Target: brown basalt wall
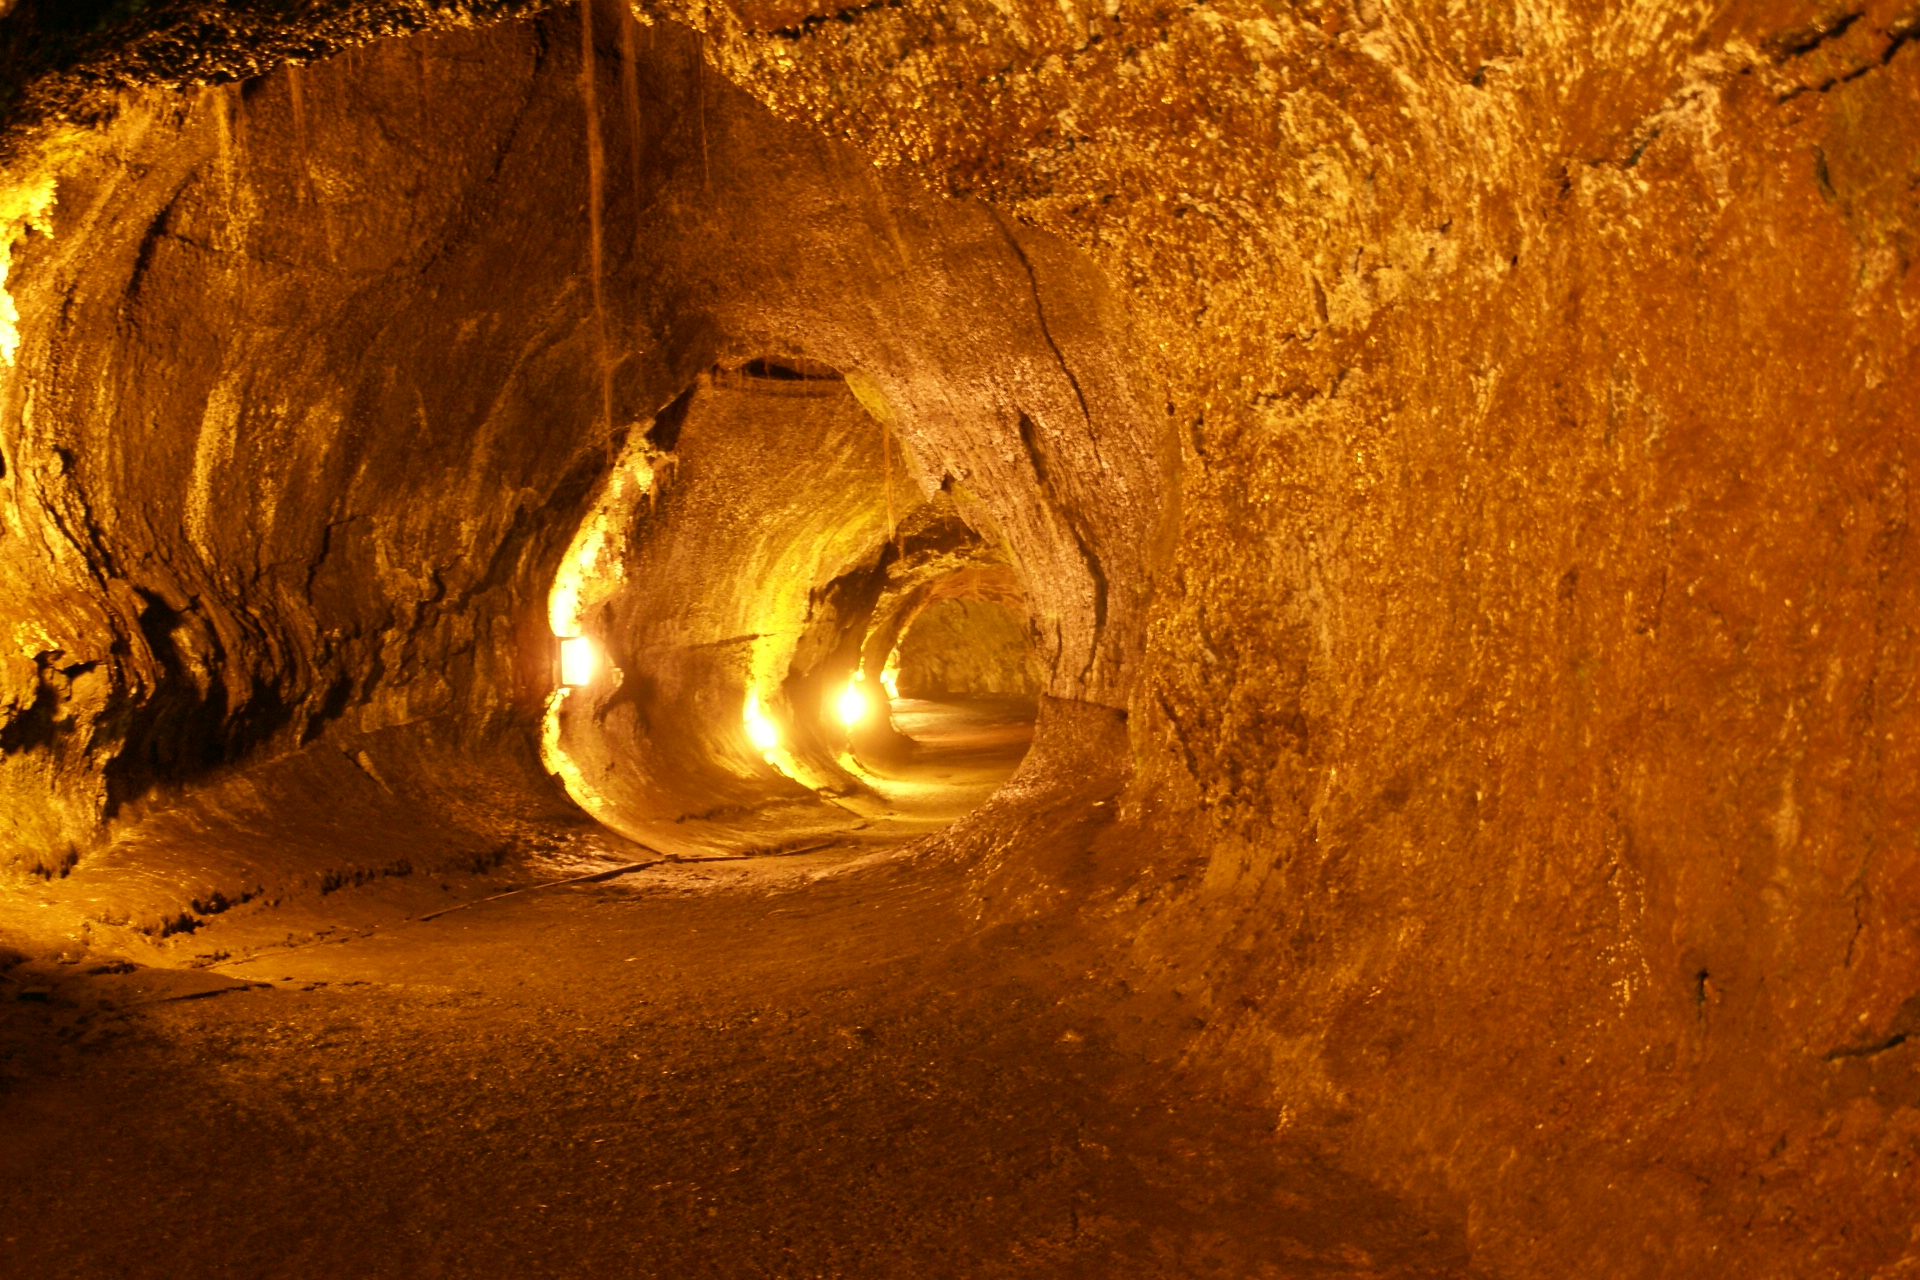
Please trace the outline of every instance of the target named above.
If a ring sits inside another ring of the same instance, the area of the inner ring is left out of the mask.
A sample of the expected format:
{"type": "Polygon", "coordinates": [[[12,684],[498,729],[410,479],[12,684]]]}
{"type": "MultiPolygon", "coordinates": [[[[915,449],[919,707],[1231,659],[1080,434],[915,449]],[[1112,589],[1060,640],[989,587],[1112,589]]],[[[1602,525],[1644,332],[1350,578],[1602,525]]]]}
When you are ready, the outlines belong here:
{"type": "Polygon", "coordinates": [[[541,114],[559,105],[527,92],[540,53],[526,37],[486,58],[458,36],[431,61],[392,47],[351,55],[324,75],[137,98],[60,179],[47,228],[16,244],[9,288],[21,312],[21,351],[6,380],[5,588],[13,627],[4,696],[16,740],[5,758],[9,855],[30,867],[97,843],[104,821],[245,759],[296,748],[332,727],[361,731],[442,718],[485,733],[490,717],[527,718],[537,708],[543,671],[512,666],[525,601],[567,536],[543,515],[582,503],[595,477],[591,421],[562,423],[551,441],[525,429],[547,406],[592,395],[572,267],[580,234],[535,191],[512,192],[493,171],[530,153],[541,114]],[[57,829],[32,829],[50,769],[57,829]],[[445,139],[455,115],[470,146],[450,155],[445,139]],[[26,707],[45,709],[37,731],[24,732],[26,707]],[[458,379],[437,374],[450,357],[464,366],[458,379]],[[412,91],[383,99],[403,72],[412,91]]]}
{"type": "Polygon", "coordinates": [[[1003,605],[979,599],[951,598],[933,604],[921,612],[899,643],[899,690],[908,696],[1035,696],[1039,691],[1023,619],[1003,605]]]}
{"type": "MultiPolygon", "coordinates": [[[[382,44],[236,86],[137,94],[61,168],[20,171],[15,190],[56,177],[55,200],[15,245],[9,282],[22,343],[5,385],[7,655],[4,850],[16,869],[55,875],[141,814],[239,765],[338,738],[431,721],[441,739],[518,744],[536,729],[552,674],[545,611],[556,563],[622,443],[720,360],[798,349],[857,372],[887,417],[902,506],[945,484],[966,489],[977,518],[1019,555],[1048,620],[1050,686],[1056,694],[1124,705],[1138,654],[1167,454],[1097,274],[1042,234],[1017,233],[992,213],[877,181],[857,153],[772,118],[701,65],[693,40],[677,29],[641,34],[630,93],[611,9],[595,51],[603,158],[603,309],[612,416],[601,407],[602,328],[591,305],[586,118],[575,17],[382,44]]],[[[771,570],[709,528],[705,571],[754,580],[771,570]]],[[[790,495],[827,513],[842,492],[790,495]]],[[[877,493],[882,425],[869,421],[877,493]]]]}
{"type": "MultiPolygon", "coordinates": [[[[1126,707],[1134,780],[1079,922],[1135,987],[1166,992],[1189,1081],[1259,1103],[1357,1169],[1462,1222],[1488,1274],[1536,1277],[1906,1275],[1917,1262],[1912,1186],[1920,1171],[1920,809],[1910,462],[1919,442],[1920,14],[1896,2],[1839,11],[1802,3],[1483,6],[1353,3],[1074,6],[1017,2],[821,14],[681,7],[715,68],[901,201],[900,225],[945,244],[974,301],[1030,282],[1015,336],[973,349],[980,311],[927,292],[906,331],[977,353],[965,374],[819,324],[820,309],[753,307],[765,277],[700,292],[632,288],[660,350],[617,384],[625,418],[649,415],[728,349],[716,332],[824,333],[815,358],[876,369],[927,478],[951,470],[1009,523],[992,534],[1060,558],[1020,564],[1039,617],[1056,592],[1041,743],[995,815],[1045,798],[1028,783],[1072,751],[1065,723],[1118,759],[1100,703],[1126,707]],[[985,201],[960,213],[913,183],[985,201]],[[1110,592],[1094,616],[1089,546],[1110,592]]],[[[211,98],[132,107],[63,184],[56,236],[13,255],[26,344],[6,386],[6,578],[7,622],[47,631],[5,669],[10,794],[54,795],[22,842],[85,844],[147,689],[225,687],[218,713],[173,735],[220,760],[298,741],[334,684],[398,643],[394,672],[470,652],[471,674],[352,684],[348,703],[375,720],[445,706],[473,726],[514,701],[515,610],[534,611],[567,520],[511,527],[514,511],[579,510],[599,438],[494,430],[496,399],[595,404],[579,294],[581,205],[555,212],[557,179],[486,192],[490,241],[458,283],[429,229],[458,219],[402,182],[362,191],[339,162],[334,216],[378,224],[386,294],[269,283],[320,252],[321,236],[231,251],[245,218],[207,219],[224,161],[211,98]],[[438,289],[515,322],[472,349],[479,373],[420,398],[394,349],[460,350],[450,301],[439,328],[412,334],[389,313],[438,289]],[[263,390],[310,382],[243,435],[201,427],[235,369],[263,390]],[[330,643],[280,584],[332,564],[357,632],[330,643]],[[141,280],[195,270],[166,331],[142,322],[141,280]],[[285,475],[310,498],[196,481],[199,457],[218,475],[285,475]],[[219,317],[277,296],[280,337],[219,317]],[[503,629],[470,647],[439,591],[503,629]],[[350,521],[358,476],[390,523],[350,521]],[[137,639],[156,626],[173,639],[179,676],[137,639]],[[143,248],[178,182],[194,194],[143,248]],[[402,564],[362,597],[360,564],[402,564]],[[189,344],[194,323],[239,336],[189,344]]],[[[472,71],[432,119],[516,154],[508,112],[578,112],[559,73],[520,108],[486,57],[420,58],[400,45],[362,73],[384,87],[472,71]]],[[[406,151],[396,90],[334,145],[406,151]]],[[[1045,859],[1004,848],[986,873],[1031,887],[1045,859]]]]}
{"type": "Polygon", "coordinates": [[[1912,490],[1920,343],[1913,257],[1920,161],[1920,58],[1914,13],[1897,5],[1566,5],[1458,8],[1351,4],[883,9],[774,34],[772,18],[708,19],[723,66],[774,106],[1079,244],[1127,288],[1183,444],[1182,529],[1172,585],[1158,604],[1135,725],[1141,813],[1178,834],[1143,885],[1189,869],[1133,943],[1142,967],[1180,985],[1204,1025],[1190,1060],[1223,1065],[1290,1124],[1335,1126],[1351,1159],[1462,1213],[1490,1270],[1524,1275],[1890,1274],[1913,1259],[1912,1186],[1920,1144],[1916,823],[1912,490]]]}
{"type": "MultiPolygon", "coordinates": [[[[663,456],[645,506],[607,556],[619,562],[613,594],[586,622],[604,646],[610,677],[569,695],[557,741],[593,792],[596,818],[657,848],[698,850],[697,840],[714,838],[713,816],[759,817],[772,826],[771,801],[813,810],[817,821],[844,814],[768,763],[747,737],[742,714],[759,664],[784,673],[796,667],[806,628],[819,625],[836,639],[847,621],[833,615],[822,587],[878,558],[888,535],[880,426],[861,409],[842,381],[824,381],[813,395],[786,395],[703,379],[675,414],[673,451],[663,456]]],[[[819,706],[780,706],[778,682],[763,694],[791,752],[816,728],[819,706]]],[[[826,756],[802,777],[844,791],[854,782],[826,756]]]]}

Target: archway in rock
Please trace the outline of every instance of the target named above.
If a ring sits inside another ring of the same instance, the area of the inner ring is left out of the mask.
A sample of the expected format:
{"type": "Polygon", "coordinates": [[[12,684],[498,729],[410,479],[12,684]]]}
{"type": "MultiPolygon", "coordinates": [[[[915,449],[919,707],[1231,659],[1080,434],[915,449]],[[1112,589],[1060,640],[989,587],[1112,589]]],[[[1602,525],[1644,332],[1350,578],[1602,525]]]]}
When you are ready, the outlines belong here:
{"type": "Polygon", "coordinates": [[[576,27],[561,19],[387,44],[229,89],[130,104],[93,159],[61,177],[50,228],[17,248],[8,287],[23,316],[7,429],[10,545],[51,550],[5,561],[9,596],[49,628],[10,703],[49,708],[47,732],[15,726],[0,772],[42,801],[6,813],[7,858],[93,877],[118,860],[139,886],[147,819],[249,833],[199,843],[204,882],[169,902],[115,907],[138,921],[176,920],[213,894],[276,893],[398,862],[378,849],[381,823],[424,829],[417,866],[544,839],[500,813],[539,813],[551,798],[535,756],[556,677],[555,640],[590,630],[623,680],[562,735],[613,827],[687,849],[760,849],[844,822],[861,788],[831,743],[803,742],[784,773],[748,736],[747,695],[787,731],[797,687],[841,642],[837,624],[807,627],[815,589],[826,620],[884,542],[890,486],[897,556],[941,557],[961,528],[1017,571],[1043,676],[1042,717],[1119,716],[1133,695],[1172,459],[1164,425],[1144,406],[1138,352],[1102,275],[1080,255],[977,204],[948,201],[788,123],[706,77],[691,36],[599,25],[585,95],[576,27]],[[167,817],[228,804],[221,779],[272,764],[316,843],[294,846],[222,816],[167,817]],[[589,550],[599,529],[619,544],[614,591],[584,608],[554,599],[564,562],[589,550]],[[477,759],[497,775],[482,806],[453,777],[477,759]],[[86,548],[59,533],[81,507],[96,513],[86,548]],[[766,430],[776,420],[813,435],[810,450],[766,430]],[[644,506],[653,536],[629,544],[625,531],[644,506]],[[589,136],[599,137],[604,181],[592,184],[589,136]]]}
{"type": "Polygon", "coordinates": [[[888,664],[896,674],[890,688],[898,695],[930,699],[950,697],[1030,699],[1037,694],[1038,681],[1020,614],[1003,603],[969,597],[948,597],[924,609],[905,631],[888,664]]]}
{"type": "Polygon", "coordinates": [[[547,700],[542,756],[576,802],[600,822],[651,847],[683,853],[776,852],[835,836],[874,845],[925,832],[974,807],[1024,756],[1044,678],[1010,553],[969,525],[945,489],[923,494],[873,388],[866,407],[837,369],[803,356],[760,357],[711,370],[627,440],[561,561],[549,603],[559,686],[547,700]],[[909,689],[914,733],[896,727],[892,665],[910,633],[969,603],[992,625],[941,632],[941,661],[971,679],[909,689]],[[992,714],[925,696],[1012,696],[992,714]]]}

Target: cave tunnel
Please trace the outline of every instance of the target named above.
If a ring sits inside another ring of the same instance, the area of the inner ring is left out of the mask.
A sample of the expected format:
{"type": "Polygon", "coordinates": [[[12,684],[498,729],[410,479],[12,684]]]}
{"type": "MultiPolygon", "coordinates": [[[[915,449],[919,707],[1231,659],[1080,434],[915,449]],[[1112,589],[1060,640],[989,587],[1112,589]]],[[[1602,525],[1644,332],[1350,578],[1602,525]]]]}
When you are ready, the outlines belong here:
{"type": "Polygon", "coordinates": [[[545,762],[585,814],[654,850],[682,855],[794,852],[830,843],[890,845],[962,817],[1013,771],[1030,743],[1043,676],[1025,597],[1007,551],[966,522],[949,473],[923,494],[893,439],[892,412],[871,384],[861,394],[833,367],[804,357],[758,357],[732,367],[717,365],[628,440],[563,556],[549,601],[561,672],[542,727],[545,762]]]}
{"type": "Polygon", "coordinates": [[[1466,6],[1395,0],[1191,3],[548,0],[0,0],[0,1273],[7,1276],[1316,1277],[1902,1277],[1920,1274],[1920,589],[1911,536],[1920,433],[1920,15],[1903,1],[1466,6]]]}

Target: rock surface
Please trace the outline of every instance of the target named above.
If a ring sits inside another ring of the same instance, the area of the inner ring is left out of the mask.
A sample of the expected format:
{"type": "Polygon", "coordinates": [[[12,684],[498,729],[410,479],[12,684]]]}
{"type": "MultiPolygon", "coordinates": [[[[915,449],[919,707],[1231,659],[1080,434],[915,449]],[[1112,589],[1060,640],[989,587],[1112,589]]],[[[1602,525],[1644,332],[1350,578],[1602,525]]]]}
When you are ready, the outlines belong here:
{"type": "MultiPolygon", "coordinates": [[[[1898,4],[1305,4],[865,6],[828,14],[781,2],[653,9],[628,114],[613,11],[600,11],[607,323],[620,348],[605,415],[588,262],[590,168],[573,16],[375,45],[230,89],[101,91],[137,42],[113,28],[18,95],[6,217],[20,342],[1,394],[0,848],[57,894],[143,829],[249,777],[410,733],[504,781],[462,830],[501,831],[554,803],[528,749],[547,682],[544,592],[615,448],[715,364],[782,346],[872,378],[928,493],[952,475],[1011,556],[1040,618],[1053,712],[1011,787],[933,847],[966,863],[982,922],[1045,918],[1103,974],[1167,1001],[1132,1031],[1188,1064],[1190,1087],[1261,1110],[1349,1171],[1460,1227],[1475,1268],[1502,1276],[1904,1276],[1920,1265],[1912,1186],[1920,1174],[1920,715],[1912,654],[1920,607],[1910,531],[1920,386],[1920,13],[1898,4]],[[1116,754],[1132,774],[1107,835],[1072,854],[1043,835],[1051,782],[1116,754]],[[1087,726],[1124,708],[1125,748],[1087,726]]],[[[161,83],[255,73],[287,47],[244,33],[128,78],[161,83]]],[[[165,901],[169,846],[156,845],[121,911],[165,901]]],[[[260,851],[235,861],[228,896],[274,867],[260,851]]]]}
{"type": "Polygon", "coordinates": [[[900,664],[899,689],[909,697],[966,696],[970,697],[1033,696],[1039,692],[1022,618],[1001,603],[957,596],[939,601],[922,612],[906,633],[899,646],[900,664]]]}

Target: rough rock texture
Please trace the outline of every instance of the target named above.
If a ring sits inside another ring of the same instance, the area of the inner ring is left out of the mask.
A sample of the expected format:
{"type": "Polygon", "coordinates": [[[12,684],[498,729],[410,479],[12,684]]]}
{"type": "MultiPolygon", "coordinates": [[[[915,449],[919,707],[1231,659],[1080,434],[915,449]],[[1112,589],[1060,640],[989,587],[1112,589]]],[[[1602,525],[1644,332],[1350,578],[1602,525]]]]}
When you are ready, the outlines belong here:
{"type": "Polygon", "coordinates": [[[1920,1118],[1912,1027],[1920,978],[1916,901],[1911,460],[1920,364],[1913,259],[1920,143],[1916,14],[1899,4],[1425,6],[1359,4],[881,8],[784,32],[749,8],[706,16],[724,66],[776,107],[1078,243],[1126,285],[1184,442],[1177,583],[1160,604],[1142,699],[1143,810],[1205,815],[1197,897],[1140,934],[1142,957],[1184,952],[1209,1024],[1194,1053],[1234,1064],[1287,1115],[1334,1117],[1356,1157],[1466,1214],[1485,1265],[1520,1274],[1892,1274],[1916,1260],[1911,1207],[1920,1118]]]}
{"type": "MultiPolygon", "coordinates": [[[[345,734],[446,718],[457,737],[525,733],[547,691],[546,595],[558,560],[614,455],[713,364],[795,346],[862,375],[865,398],[891,422],[902,506],[944,485],[966,492],[974,517],[1027,566],[1055,694],[1125,703],[1141,638],[1150,540],[1161,519],[1161,430],[1141,408],[1096,276],[1044,236],[1021,239],[993,214],[876,182],[856,155],[771,119],[701,68],[689,38],[664,33],[625,76],[612,30],[597,55],[605,180],[600,312],[590,305],[590,170],[575,29],[563,23],[389,44],[233,89],[143,96],[59,179],[59,203],[14,255],[22,340],[9,395],[6,590],[15,610],[5,686],[8,855],[25,868],[57,873],[133,803],[242,758],[308,744],[336,720],[345,734]]],[[[700,534],[720,558],[675,572],[731,575],[746,609],[777,568],[710,520],[700,534]]],[[[819,531],[844,518],[845,476],[801,471],[786,507],[756,508],[752,520],[805,512],[819,531]]],[[[880,511],[882,427],[839,393],[873,447],[865,515],[880,511]]]]}
{"type": "MultiPolygon", "coordinates": [[[[81,163],[62,173],[48,228],[15,248],[12,292],[22,313],[22,346],[7,381],[4,591],[15,612],[1,703],[15,709],[5,764],[9,855],[41,868],[90,842],[99,822],[245,756],[307,743],[336,721],[361,732],[443,718],[484,733],[488,717],[514,714],[516,679],[503,633],[522,623],[512,606],[564,546],[565,530],[528,527],[531,513],[579,505],[595,476],[583,451],[554,451],[521,427],[541,402],[580,384],[578,319],[565,308],[577,235],[491,186],[492,154],[450,158],[424,127],[435,108],[419,97],[374,111],[388,53],[293,96],[297,82],[138,99],[81,163]],[[433,322],[410,304],[420,290],[438,292],[447,309],[433,322]],[[431,374],[451,350],[466,368],[456,381],[431,374]],[[482,269],[504,256],[522,263],[517,274],[482,269]],[[498,215],[475,225],[477,199],[498,215]]],[[[526,98],[494,94],[498,68],[451,59],[437,65],[439,90],[477,133],[506,132],[527,109],[526,98]]],[[[531,69],[531,46],[501,52],[531,69]]]]}
{"type": "MultiPolygon", "coordinates": [[[[803,679],[840,646],[841,632],[862,622],[858,605],[822,588],[841,579],[871,576],[887,539],[887,496],[879,424],[864,412],[840,378],[804,382],[736,376],[704,379],[648,433],[672,447],[657,460],[645,507],[631,515],[607,554],[608,600],[586,618],[585,634],[601,643],[609,668],[603,679],[569,694],[556,731],[556,748],[578,773],[569,786],[601,821],[660,848],[716,836],[715,823],[782,824],[779,810],[797,806],[831,822],[833,806],[765,758],[748,735],[744,714],[749,699],[780,727],[791,754],[797,729],[821,710],[818,693],[803,707],[782,706],[779,693],[790,673],[803,679]],[[825,654],[799,653],[816,628],[825,654]]],[[[801,776],[841,792],[853,781],[826,757],[801,776]]]]}
{"type": "MultiPolygon", "coordinates": [[[[1007,3],[921,7],[676,6],[718,68],[782,116],[865,154],[906,230],[953,218],[949,269],[997,255],[966,307],[872,305],[890,337],[951,351],[982,341],[976,302],[1030,279],[1058,291],[975,370],[1026,352],[1016,372],[888,381],[883,392],[927,473],[965,457],[1010,542],[1052,550],[1021,570],[1064,621],[1046,650],[1055,695],[1127,706],[1135,777],[1122,821],[1072,877],[1011,837],[981,862],[982,903],[1005,918],[1064,897],[1132,983],[1180,993],[1189,1066],[1464,1230],[1477,1267],[1497,1276],[1909,1275],[1920,1262],[1912,1186],[1920,1171],[1920,868],[1912,489],[1920,319],[1912,261],[1920,206],[1920,16],[1903,4],[1251,4],[1007,3]],[[1147,403],[1178,435],[1178,480],[1143,426],[1117,426],[1132,459],[1116,467],[1099,433],[1147,403]],[[1169,544],[1143,490],[1158,485],[1179,525],[1169,544]],[[995,209],[911,194],[913,178],[995,209]]],[[[6,769],[14,846],[51,867],[113,802],[111,760],[171,779],[304,734],[340,672],[357,717],[435,706],[474,721],[506,699],[518,625],[586,499],[588,454],[440,409],[404,376],[408,343],[443,356],[462,329],[394,325],[395,304],[463,287],[522,329],[483,344],[486,368],[437,395],[531,403],[543,368],[561,400],[594,404],[576,205],[552,217],[559,179],[509,181],[457,206],[393,177],[361,192],[353,175],[419,170],[396,110],[479,139],[516,101],[487,57],[418,57],[396,45],[338,80],[380,89],[380,113],[326,109],[358,163],[314,163],[331,214],[368,230],[348,264],[386,282],[356,305],[297,274],[326,241],[263,217],[213,194],[242,154],[230,99],[137,98],[61,187],[56,239],[15,253],[24,342],[7,390],[5,579],[8,627],[43,627],[9,662],[6,769]],[[337,538],[345,633],[327,641],[275,576],[324,568],[337,538]],[[191,270],[168,325],[207,324],[231,347],[159,335],[133,282],[191,270]],[[233,434],[220,387],[293,385],[305,367],[313,388],[233,434]],[[488,208],[466,276],[431,237],[454,208],[488,208]],[[164,705],[192,767],[127,752],[164,705]],[[370,475],[399,519],[352,523],[355,477],[370,475]],[[218,319],[246,299],[300,342],[218,319]],[[245,485],[282,459],[305,501],[245,485]],[[141,501],[96,499],[129,464],[141,501]],[[431,667],[470,651],[474,675],[445,682],[431,667]],[[459,498],[479,475],[519,502],[459,498]],[[284,428],[306,415],[382,428],[284,428]],[[132,160],[143,123],[171,142],[132,160]],[[473,618],[500,628],[494,648],[467,640],[473,618]]],[[[625,423],[655,413],[725,350],[678,324],[655,373],[615,382],[625,423]]],[[[730,182],[733,132],[682,99],[682,156],[730,182]]],[[[829,336],[805,352],[844,368],[926,369],[932,359],[829,336]]],[[[1034,762],[979,821],[1013,823],[1036,778],[1074,758],[1043,724],[1034,762]]],[[[565,77],[525,73],[527,108],[558,116],[565,77]]],[[[650,317],[727,312],[666,288],[650,317]]],[[[733,100],[696,76],[696,103],[733,100]]]]}
{"type": "Polygon", "coordinates": [[[111,91],[160,83],[178,86],[232,83],[262,74],[289,60],[297,63],[329,56],[379,37],[471,26],[549,8],[553,0],[306,0],[295,6],[275,0],[3,0],[0,4],[0,113],[11,130],[2,146],[15,154],[51,126],[98,123],[113,117],[111,91]]]}
{"type": "Polygon", "coordinates": [[[1023,620],[1003,605],[979,599],[949,598],[930,606],[911,624],[899,646],[899,690],[908,697],[969,696],[1033,696],[1040,691],[1023,620]]]}

